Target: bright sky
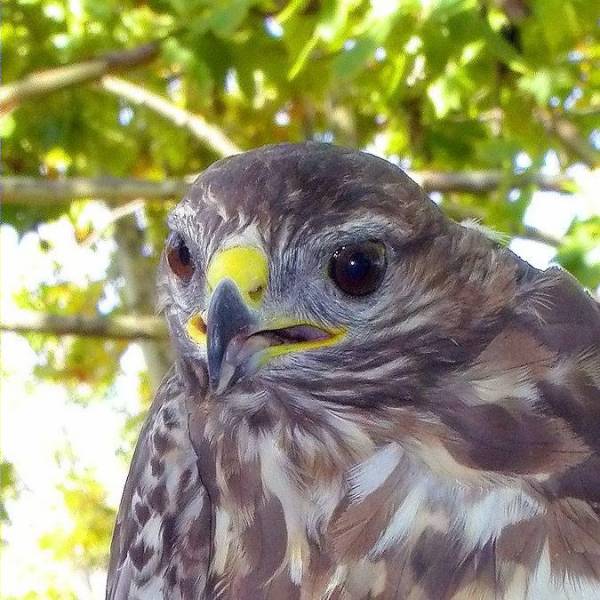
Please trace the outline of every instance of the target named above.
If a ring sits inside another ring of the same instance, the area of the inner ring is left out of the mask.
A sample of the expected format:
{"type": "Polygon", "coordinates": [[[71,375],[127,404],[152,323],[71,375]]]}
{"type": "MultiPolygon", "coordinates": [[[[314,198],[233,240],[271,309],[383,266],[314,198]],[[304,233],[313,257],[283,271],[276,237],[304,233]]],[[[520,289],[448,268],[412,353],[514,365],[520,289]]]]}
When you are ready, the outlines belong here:
{"type": "MultiPolygon", "coordinates": [[[[83,464],[94,468],[98,478],[109,490],[111,501],[117,506],[126,473],[126,467],[115,455],[123,419],[123,411],[135,409],[139,371],[144,368],[140,346],[132,344],[121,361],[122,375],[118,377],[116,393],[104,401],[82,407],[69,402],[65,390],[59,386],[32,380],[32,371],[37,359],[24,338],[14,334],[3,334],[1,351],[2,387],[1,441],[4,457],[14,463],[20,479],[20,498],[8,506],[13,525],[3,532],[8,542],[0,566],[2,596],[22,595],[31,590],[37,591],[43,598],[49,583],[73,589],[81,600],[104,598],[104,574],[99,573],[88,583],[73,573],[67,565],[59,566],[39,549],[38,538],[58,525],[70,526],[69,516],[61,506],[61,499],[55,487],[65,473],[56,462],[55,452],[68,442],[83,464]]],[[[0,310],[4,318],[9,318],[15,307],[13,295],[22,288],[35,289],[43,282],[55,282],[55,259],[60,264],[60,278],[83,285],[104,277],[113,247],[110,239],[101,241],[97,250],[86,249],[77,243],[65,219],[40,227],[41,234],[55,245],[52,255],[40,253],[37,234],[28,234],[19,241],[15,231],[9,226],[0,226],[0,310]]],[[[575,197],[550,193],[537,193],[527,213],[526,222],[548,233],[559,236],[564,234],[573,218],[600,214],[600,202],[595,191],[600,187],[583,167],[574,167],[571,174],[578,178],[582,192],[575,197]]],[[[553,249],[535,242],[516,240],[510,245],[516,252],[537,267],[546,268],[553,255],[553,249]]],[[[91,203],[86,210],[91,221],[100,228],[109,220],[109,211],[99,203],[91,203]]],[[[558,162],[550,155],[545,168],[550,174],[558,171],[558,162]]],[[[112,303],[109,296],[102,307],[107,311],[112,303]]]]}

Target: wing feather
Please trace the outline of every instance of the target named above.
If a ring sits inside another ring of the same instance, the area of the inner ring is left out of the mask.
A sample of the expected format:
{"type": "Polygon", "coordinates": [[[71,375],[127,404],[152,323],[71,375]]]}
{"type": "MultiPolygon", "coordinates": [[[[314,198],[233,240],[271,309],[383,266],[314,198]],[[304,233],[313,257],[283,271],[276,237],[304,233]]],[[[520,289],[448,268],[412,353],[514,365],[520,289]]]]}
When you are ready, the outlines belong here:
{"type": "Polygon", "coordinates": [[[139,598],[168,598],[172,600],[185,600],[202,597],[208,570],[210,542],[210,501],[199,477],[196,464],[197,456],[190,442],[183,390],[173,370],[165,379],[159,389],[143,426],[133,458],[120,505],[112,540],[107,583],[107,600],[121,600],[139,598]]]}

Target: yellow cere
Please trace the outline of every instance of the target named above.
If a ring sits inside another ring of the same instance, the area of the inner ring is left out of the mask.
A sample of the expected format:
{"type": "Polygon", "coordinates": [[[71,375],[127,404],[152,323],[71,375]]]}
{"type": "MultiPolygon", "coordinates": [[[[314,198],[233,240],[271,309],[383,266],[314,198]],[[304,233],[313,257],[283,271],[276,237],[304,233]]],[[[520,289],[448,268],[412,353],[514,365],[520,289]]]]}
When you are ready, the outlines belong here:
{"type": "Polygon", "coordinates": [[[235,246],[224,250],[215,255],[211,261],[207,273],[207,281],[210,291],[214,290],[221,281],[227,278],[231,279],[236,285],[245,302],[253,308],[258,308],[268,284],[269,271],[267,258],[261,250],[255,247],[247,246],[235,246]]]}
{"type": "Polygon", "coordinates": [[[203,346],[206,342],[206,326],[202,318],[199,313],[196,313],[187,321],[186,326],[186,331],[191,340],[203,346]]]}

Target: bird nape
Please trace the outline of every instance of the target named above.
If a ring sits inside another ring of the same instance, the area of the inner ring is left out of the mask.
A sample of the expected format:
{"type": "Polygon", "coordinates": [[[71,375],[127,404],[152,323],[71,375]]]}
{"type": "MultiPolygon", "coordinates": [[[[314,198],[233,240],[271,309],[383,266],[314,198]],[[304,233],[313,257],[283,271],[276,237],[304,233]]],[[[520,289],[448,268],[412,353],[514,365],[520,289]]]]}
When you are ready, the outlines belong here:
{"type": "Polygon", "coordinates": [[[557,268],[538,271],[477,230],[452,223],[402,170],[374,156],[329,145],[308,143],[269,146],[219,161],[202,173],[169,217],[170,233],[158,272],[160,307],[168,323],[177,361],[157,393],[141,433],[123,495],[112,542],[107,599],[429,599],[600,599],[600,307],[569,274],[557,268]]]}

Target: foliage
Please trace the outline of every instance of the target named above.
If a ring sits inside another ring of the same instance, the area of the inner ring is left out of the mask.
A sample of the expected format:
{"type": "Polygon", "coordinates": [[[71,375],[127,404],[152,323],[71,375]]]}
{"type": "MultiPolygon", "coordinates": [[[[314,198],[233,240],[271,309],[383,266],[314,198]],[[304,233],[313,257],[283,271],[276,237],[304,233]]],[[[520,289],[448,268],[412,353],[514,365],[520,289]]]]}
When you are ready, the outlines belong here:
{"type": "Polygon", "coordinates": [[[9,517],[5,503],[6,501],[15,499],[17,495],[17,481],[14,466],[13,464],[7,461],[0,461],[0,525],[9,522],[9,517]]]}
{"type": "MultiPolygon", "coordinates": [[[[42,592],[30,591],[25,594],[20,596],[18,600],[74,600],[78,600],[76,594],[71,591],[57,588],[59,587],[49,586],[42,592]]],[[[17,600],[17,598],[12,596],[6,598],[6,600],[17,600]]]]}
{"type": "MultiPolygon", "coordinates": [[[[286,140],[314,139],[373,150],[413,169],[441,170],[503,169],[507,174],[549,168],[563,171],[583,161],[588,166],[600,139],[597,107],[600,95],[598,20],[600,5],[586,0],[250,0],[7,0],[3,7],[3,73],[5,82],[14,82],[36,72],[160,40],[159,58],[122,76],[219,126],[241,149],[286,140]],[[569,123],[569,135],[556,123],[569,123]]],[[[93,83],[67,88],[23,104],[0,120],[2,173],[48,177],[109,175],[156,179],[199,172],[219,156],[188,130],[93,83]]],[[[50,266],[37,287],[22,289],[15,301],[20,306],[62,315],[153,311],[153,301],[146,289],[166,232],[166,205],[149,199],[145,209],[135,209],[135,246],[110,242],[119,227],[97,215],[111,212],[94,201],[40,206],[33,204],[7,205],[2,216],[25,237],[34,235],[50,266]],[[45,230],[47,224],[62,224],[85,261],[94,253],[110,251],[111,261],[99,276],[82,276],[76,283],[61,262],[59,248],[45,230]],[[130,292],[137,286],[142,291],[133,299],[130,292]]],[[[85,338],[60,338],[31,334],[28,339],[37,356],[36,376],[68,385],[74,400],[93,403],[113,393],[126,343],[85,338]]],[[[75,525],[71,531],[54,531],[42,541],[58,560],[69,560],[80,570],[104,564],[113,512],[92,472],[68,473],[59,488],[75,525]]],[[[512,236],[528,236],[525,221],[535,190],[514,191],[508,185],[487,194],[446,193],[439,198],[442,205],[477,217],[484,225],[512,236]]],[[[554,258],[593,290],[600,284],[598,205],[564,226],[566,234],[554,258]]],[[[141,418],[130,413],[124,424],[125,452],[128,456],[141,418]]],[[[142,379],[143,397],[137,411],[147,406],[150,382],[142,379]]],[[[146,343],[145,357],[157,349],[146,343]]]]}
{"type": "Polygon", "coordinates": [[[94,473],[87,469],[80,473],[71,470],[66,476],[66,480],[58,486],[66,508],[73,516],[73,523],[70,530],[56,529],[43,534],[40,539],[41,549],[48,550],[59,561],[69,560],[82,570],[89,571],[105,566],[106,558],[106,541],[112,532],[116,512],[114,508],[107,505],[106,491],[95,478],[94,473]]]}
{"type": "Polygon", "coordinates": [[[584,220],[575,219],[572,223],[557,254],[557,258],[564,267],[573,273],[577,274],[581,282],[592,289],[600,279],[600,261],[597,256],[600,245],[600,215],[584,220]],[[596,250],[596,260],[593,254],[596,250]]]}

